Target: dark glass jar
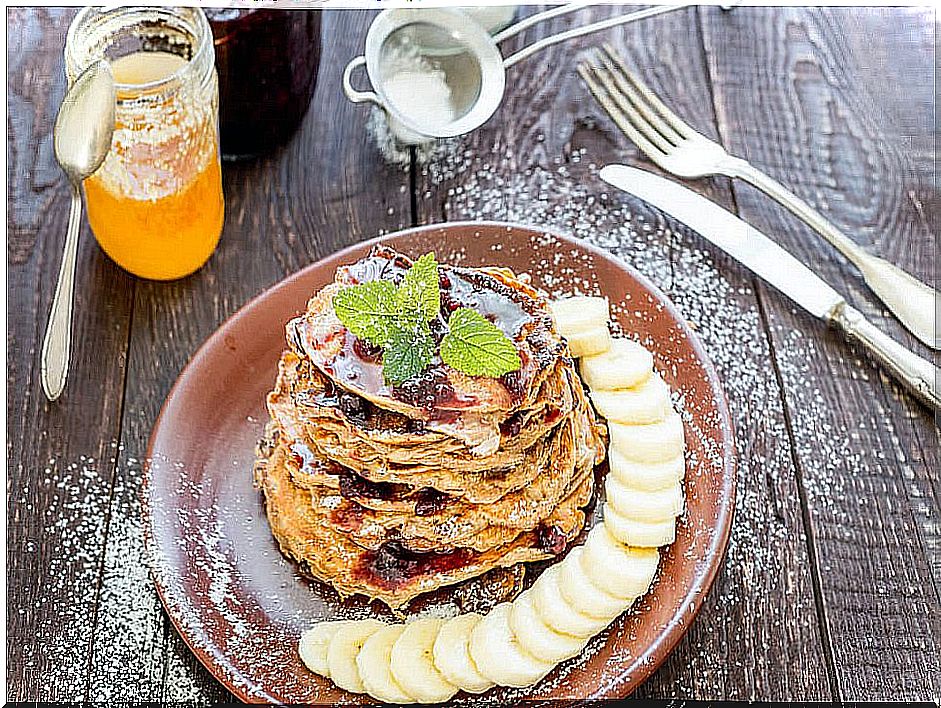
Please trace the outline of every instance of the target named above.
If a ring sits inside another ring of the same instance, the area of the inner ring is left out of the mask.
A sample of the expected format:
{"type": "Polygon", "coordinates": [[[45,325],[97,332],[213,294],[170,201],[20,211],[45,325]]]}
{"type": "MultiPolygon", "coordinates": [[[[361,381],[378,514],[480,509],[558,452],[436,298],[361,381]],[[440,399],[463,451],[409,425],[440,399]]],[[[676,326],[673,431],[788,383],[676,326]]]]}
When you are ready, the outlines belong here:
{"type": "Polygon", "coordinates": [[[321,49],[321,11],[315,10],[205,8],[213,33],[219,83],[221,148],[224,159],[237,159],[260,155],[285,142],[297,129],[309,106],[316,85],[321,49]]]}

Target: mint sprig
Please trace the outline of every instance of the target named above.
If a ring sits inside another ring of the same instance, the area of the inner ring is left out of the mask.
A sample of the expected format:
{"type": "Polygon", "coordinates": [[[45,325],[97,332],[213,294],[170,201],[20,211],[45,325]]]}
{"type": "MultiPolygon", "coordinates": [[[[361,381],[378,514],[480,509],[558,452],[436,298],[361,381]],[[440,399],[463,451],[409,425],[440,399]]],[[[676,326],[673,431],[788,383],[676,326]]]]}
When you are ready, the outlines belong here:
{"type": "Polygon", "coordinates": [[[451,367],[473,376],[498,377],[521,368],[521,360],[514,344],[502,331],[478,312],[468,308],[459,308],[452,313],[448,322],[448,332],[441,342],[440,353],[442,360],[451,367]]]}
{"type": "Polygon", "coordinates": [[[373,281],[343,288],[333,297],[333,306],[338,318],[356,337],[363,339],[376,346],[385,347],[400,327],[401,318],[396,300],[396,288],[393,283],[386,281],[373,281]]]}
{"type": "MultiPolygon", "coordinates": [[[[355,336],[383,349],[383,374],[387,382],[394,385],[403,383],[426,369],[434,357],[435,343],[428,324],[440,315],[441,301],[438,267],[434,253],[429,253],[414,261],[398,287],[388,281],[373,281],[344,288],[333,297],[333,306],[338,318],[355,336]]],[[[521,360],[512,341],[498,328],[477,311],[467,308],[459,308],[450,315],[447,332],[441,342],[439,355],[445,364],[472,376],[498,377],[521,368],[521,360]]]]}
{"type": "Polygon", "coordinates": [[[438,267],[434,252],[424,255],[415,261],[406,273],[402,283],[397,290],[396,297],[400,308],[404,310],[418,309],[426,322],[434,319],[438,314],[441,306],[438,267]]]}
{"type": "Polygon", "coordinates": [[[386,381],[394,385],[401,384],[424,371],[431,362],[434,353],[435,343],[426,325],[424,328],[412,333],[400,332],[395,335],[383,352],[383,374],[386,381]]]}

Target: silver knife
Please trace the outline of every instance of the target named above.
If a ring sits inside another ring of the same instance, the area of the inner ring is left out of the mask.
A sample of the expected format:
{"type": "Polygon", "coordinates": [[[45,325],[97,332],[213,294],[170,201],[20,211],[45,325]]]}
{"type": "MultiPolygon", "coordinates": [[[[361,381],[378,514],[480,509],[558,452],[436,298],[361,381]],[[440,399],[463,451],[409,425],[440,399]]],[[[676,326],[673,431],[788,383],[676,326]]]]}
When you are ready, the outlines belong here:
{"type": "Polygon", "coordinates": [[[848,337],[864,346],[877,361],[928,406],[941,411],[941,393],[938,386],[938,371],[932,363],[908,350],[876,327],[809,268],[763,234],[727,210],[684,186],[645,171],[622,165],[608,165],[600,171],[601,178],[612,185],[637,197],[685,224],[750,269],[812,314],[842,329],[848,337]]]}

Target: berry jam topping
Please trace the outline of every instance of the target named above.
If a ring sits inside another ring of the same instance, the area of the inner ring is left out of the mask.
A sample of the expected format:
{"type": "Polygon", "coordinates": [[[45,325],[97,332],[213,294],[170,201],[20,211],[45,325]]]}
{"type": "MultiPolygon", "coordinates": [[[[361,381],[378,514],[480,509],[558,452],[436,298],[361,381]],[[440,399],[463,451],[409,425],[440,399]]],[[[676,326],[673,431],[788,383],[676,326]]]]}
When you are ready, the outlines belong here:
{"type": "Polygon", "coordinates": [[[523,381],[522,368],[521,369],[505,374],[499,379],[510,394],[514,401],[521,401],[525,393],[525,385],[523,381]]]}
{"type": "Polygon", "coordinates": [[[341,496],[349,500],[366,499],[375,499],[387,501],[394,501],[401,500],[409,493],[410,489],[407,485],[387,482],[375,482],[367,480],[354,472],[350,471],[338,474],[339,482],[339,488],[341,496]]]}
{"type": "Polygon", "coordinates": [[[342,392],[338,398],[338,407],[350,421],[361,425],[365,422],[367,417],[369,404],[362,397],[346,392],[342,392]]]}
{"type": "Polygon", "coordinates": [[[362,525],[365,512],[363,508],[355,504],[348,503],[333,510],[330,514],[331,524],[340,529],[349,532],[357,531],[362,525]]]}
{"type": "Polygon", "coordinates": [[[523,417],[522,413],[518,412],[511,415],[500,424],[500,432],[503,437],[514,437],[519,434],[523,424],[523,417]]]}
{"type": "Polygon", "coordinates": [[[382,350],[378,347],[363,339],[354,337],[352,345],[353,350],[361,360],[375,362],[380,359],[382,350]]]}
{"type": "Polygon", "coordinates": [[[416,516],[430,516],[440,512],[452,501],[452,497],[445,493],[430,487],[421,488],[416,494],[415,511],[416,516]]]}
{"type": "Polygon", "coordinates": [[[554,555],[560,554],[565,548],[567,541],[565,534],[555,525],[548,525],[540,524],[536,529],[536,538],[538,547],[554,555]]]}
{"type": "Polygon", "coordinates": [[[458,549],[445,553],[421,553],[409,550],[398,541],[388,541],[377,550],[364,555],[357,572],[368,577],[374,582],[387,588],[394,588],[402,586],[415,578],[437,572],[444,572],[467,565],[473,560],[476,553],[469,549],[458,549]]]}
{"type": "Polygon", "coordinates": [[[420,374],[394,387],[394,396],[404,402],[431,412],[444,403],[452,404],[457,402],[454,389],[449,380],[446,371],[440,366],[433,366],[420,374]]]}

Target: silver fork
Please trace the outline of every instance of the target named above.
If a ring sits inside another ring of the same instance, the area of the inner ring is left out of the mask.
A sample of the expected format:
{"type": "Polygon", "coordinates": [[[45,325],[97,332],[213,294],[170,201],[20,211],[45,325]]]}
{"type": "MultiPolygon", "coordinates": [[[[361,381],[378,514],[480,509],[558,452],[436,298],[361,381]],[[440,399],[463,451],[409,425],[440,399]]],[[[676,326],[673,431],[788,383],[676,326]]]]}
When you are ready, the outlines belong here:
{"type": "Polygon", "coordinates": [[[929,347],[940,348],[934,326],[936,291],[893,264],[864,250],[810,206],[779,183],[743,159],[730,155],[722,146],[694,130],[673,112],[631,72],[610,45],[604,44],[604,52],[596,50],[597,65],[579,64],[578,72],[592,93],[622,131],[656,164],[665,170],[680,177],[695,178],[719,174],[745,180],[783,205],[822,235],[861,271],[865,281],[908,330],[929,347]]]}

